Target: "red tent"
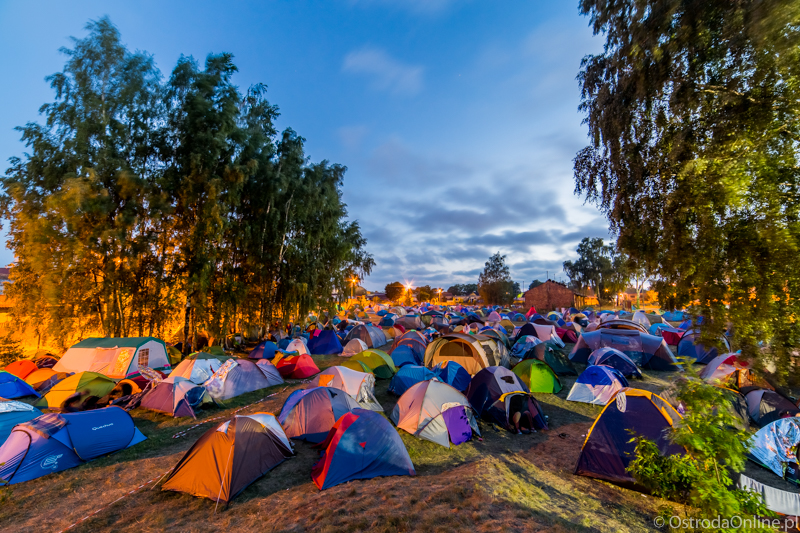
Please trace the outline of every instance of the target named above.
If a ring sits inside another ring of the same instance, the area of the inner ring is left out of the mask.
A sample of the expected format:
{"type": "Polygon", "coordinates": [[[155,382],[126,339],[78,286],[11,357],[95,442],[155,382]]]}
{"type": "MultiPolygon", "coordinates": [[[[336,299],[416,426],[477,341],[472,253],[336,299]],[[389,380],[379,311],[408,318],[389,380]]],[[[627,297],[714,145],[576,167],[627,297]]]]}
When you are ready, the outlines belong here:
{"type": "Polygon", "coordinates": [[[297,356],[288,356],[280,359],[275,365],[282,377],[292,379],[303,379],[314,375],[320,372],[310,355],[305,354],[297,356]]]}
{"type": "Polygon", "coordinates": [[[529,310],[526,314],[526,318],[527,316],[529,318],[535,314],[537,314],[537,312],[534,306],[531,306],[529,310]]]}
{"type": "Polygon", "coordinates": [[[575,331],[556,327],[556,332],[559,337],[563,342],[568,343],[577,343],[578,337],[575,331]]]}
{"type": "Polygon", "coordinates": [[[38,369],[36,364],[29,360],[18,360],[6,366],[5,371],[10,373],[14,375],[23,380],[30,374],[38,369]]]}

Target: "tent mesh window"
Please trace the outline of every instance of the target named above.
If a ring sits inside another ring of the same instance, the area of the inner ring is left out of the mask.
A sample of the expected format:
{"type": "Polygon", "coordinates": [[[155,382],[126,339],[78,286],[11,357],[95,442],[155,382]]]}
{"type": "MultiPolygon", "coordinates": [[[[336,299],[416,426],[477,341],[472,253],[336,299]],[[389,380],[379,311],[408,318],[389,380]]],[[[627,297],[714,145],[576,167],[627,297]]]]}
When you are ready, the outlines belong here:
{"type": "Polygon", "coordinates": [[[138,355],[138,367],[149,367],[149,349],[140,349],[138,355]]]}

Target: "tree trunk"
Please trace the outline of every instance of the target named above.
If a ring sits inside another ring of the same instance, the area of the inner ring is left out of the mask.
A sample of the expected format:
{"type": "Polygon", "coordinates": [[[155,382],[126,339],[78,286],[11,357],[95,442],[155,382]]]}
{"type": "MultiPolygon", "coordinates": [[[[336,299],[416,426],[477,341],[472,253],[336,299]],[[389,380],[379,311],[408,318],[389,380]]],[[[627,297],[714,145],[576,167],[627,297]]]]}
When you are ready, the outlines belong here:
{"type": "Polygon", "coordinates": [[[184,357],[190,353],[189,348],[189,336],[192,306],[191,305],[191,299],[190,295],[187,295],[184,318],[184,325],[183,346],[182,353],[184,357]]]}

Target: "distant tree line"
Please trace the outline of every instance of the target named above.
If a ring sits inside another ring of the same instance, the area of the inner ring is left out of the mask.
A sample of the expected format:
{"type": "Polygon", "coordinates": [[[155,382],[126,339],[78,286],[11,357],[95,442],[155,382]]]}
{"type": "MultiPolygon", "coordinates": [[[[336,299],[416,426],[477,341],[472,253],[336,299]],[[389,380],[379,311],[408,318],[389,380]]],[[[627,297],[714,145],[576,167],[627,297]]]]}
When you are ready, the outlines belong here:
{"type": "Polygon", "coordinates": [[[73,40],[63,71],[47,77],[56,99],[40,107],[45,121],[18,127],[28,151],[23,158],[12,158],[2,181],[2,214],[9,222],[9,245],[17,258],[6,293],[13,301],[17,328],[31,328],[41,337],[67,342],[96,330],[107,336],[163,335],[178,315],[188,349],[198,329],[220,337],[244,327],[267,328],[275,318],[332,305],[333,294],[346,295],[348,276],[368,274],[374,263],[357,222],[349,220],[340,194],[346,167],[324,161],[313,164],[304,153],[304,139],[289,128],[279,133],[273,125],[279,109],[268,102],[263,84],[241,92],[231,80],[237,69],[230,54],[209,55],[202,67],[192,57],[181,57],[168,79],[163,77],[148,54],[130,51],[121,43],[119,32],[107,18],[88,23],[89,36],[73,40]]]}

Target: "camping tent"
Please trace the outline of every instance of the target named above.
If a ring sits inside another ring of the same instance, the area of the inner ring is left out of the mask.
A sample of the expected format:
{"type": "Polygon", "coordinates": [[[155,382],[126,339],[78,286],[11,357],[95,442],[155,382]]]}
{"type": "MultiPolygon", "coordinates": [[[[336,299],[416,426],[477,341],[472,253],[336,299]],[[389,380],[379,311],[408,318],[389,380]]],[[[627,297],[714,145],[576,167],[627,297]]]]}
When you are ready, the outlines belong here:
{"type": "Polygon", "coordinates": [[[269,413],[258,413],[249,415],[236,416],[208,430],[186,453],[171,472],[162,486],[162,490],[183,492],[227,504],[253,482],[294,454],[292,446],[274,416],[269,413]]]}
{"type": "Polygon", "coordinates": [[[355,399],[362,408],[382,412],[383,408],[374,396],[374,392],[375,378],[373,374],[365,372],[361,372],[342,366],[334,366],[328,368],[316,376],[310,383],[310,387],[330,387],[342,390],[355,399]]]}
{"type": "Polygon", "coordinates": [[[141,408],[170,415],[174,417],[189,417],[196,418],[195,409],[205,402],[211,402],[211,398],[204,387],[200,386],[185,378],[177,376],[171,376],[158,383],[144,394],[139,405],[141,408]]]}
{"type": "Polygon", "coordinates": [[[797,450],[800,443],[800,418],[790,417],[776,420],[766,425],[750,438],[750,447],[749,458],[764,467],[772,471],[777,475],[783,478],[789,465],[793,463],[795,467],[798,463],[797,450]]]}
{"type": "Polygon", "coordinates": [[[11,373],[4,371],[0,371],[0,398],[11,399],[32,395],[33,396],[39,397],[40,395],[35,389],[21,378],[11,373]]]}
{"type": "Polygon", "coordinates": [[[227,360],[232,359],[230,356],[215,356],[206,352],[198,352],[181,361],[172,371],[169,375],[182,377],[188,379],[197,384],[201,384],[208,380],[227,360]]]}
{"type": "Polygon", "coordinates": [[[99,457],[134,445],[147,439],[136,427],[130,415],[123,409],[114,406],[85,412],[60,414],[46,414],[16,426],[0,449],[0,478],[11,484],[21,483],[52,473],[78,466],[99,457]]]}
{"type": "Polygon", "coordinates": [[[280,384],[284,382],[282,377],[278,369],[270,360],[263,359],[256,362],[256,363],[259,368],[264,374],[272,385],[271,386],[280,384]]]}
{"type": "Polygon", "coordinates": [[[345,338],[345,343],[355,339],[361,340],[365,344],[367,348],[379,348],[387,343],[386,337],[381,328],[375,326],[371,324],[361,324],[354,327],[350,330],[345,338]]]}
{"type": "Polygon", "coordinates": [[[781,418],[800,416],[800,411],[795,404],[785,397],[774,391],[761,389],[756,389],[745,394],[745,400],[747,404],[748,415],[754,423],[760,427],[763,427],[772,422],[781,418]]]}
{"type": "Polygon", "coordinates": [[[415,470],[408,453],[396,429],[382,415],[363,409],[355,409],[337,420],[325,440],[318,446],[324,450],[319,460],[312,468],[312,479],[316,486],[321,490],[355,479],[370,479],[381,476],[406,475],[415,475],[415,470]]]}
{"type": "Polygon", "coordinates": [[[664,456],[686,453],[682,447],[671,442],[669,431],[681,418],[677,411],[660,396],[644,390],[626,388],[619,391],[606,405],[594,422],[585,439],[575,470],[575,474],[605,480],[629,488],[637,490],[641,489],[627,469],[634,454],[635,442],[632,441],[631,434],[640,435],[655,442],[664,456]]]}
{"type": "Polygon", "coordinates": [[[449,448],[451,442],[455,445],[468,441],[475,435],[481,436],[473,413],[473,409],[466,397],[450,385],[434,380],[427,380],[414,384],[400,397],[390,417],[397,427],[413,435],[449,448]]]}
{"type": "Polygon", "coordinates": [[[483,349],[490,366],[503,366],[507,368],[510,366],[510,362],[509,351],[504,343],[499,339],[495,337],[485,335],[482,333],[473,336],[483,349]]]}
{"type": "Polygon", "coordinates": [[[377,379],[390,379],[398,371],[393,362],[391,357],[383,351],[375,349],[370,349],[355,355],[344,361],[341,365],[354,370],[373,373],[377,379]]]}
{"type": "Polygon", "coordinates": [[[147,367],[167,373],[171,370],[164,341],[152,337],[131,337],[127,338],[88,338],[72,346],[67,351],[52,369],[62,372],[82,372],[86,371],[99,373],[115,379],[134,378],[139,376],[139,366],[147,367]]]}
{"type": "Polygon", "coordinates": [[[466,395],[476,412],[484,419],[511,430],[513,426],[511,421],[512,411],[529,412],[535,429],[547,428],[546,420],[536,400],[531,395],[525,384],[521,382],[517,375],[504,367],[488,367],[477,374],[473,377],[466,395]]]}
{"type": "Polygon", "coordinates": [[[695,363],[702,364],[707,364],[721,353],[729,353],[731,349],[730,343],[725,336],[720,336],[714,345],[709,346],[699,343],[700,330],[687,330],[681,337],[678,346],[678,356],[689,357],[695,359],[695,363]]]}
{"type": "Polygon", "coordinates": [[[68,377],[54,385],[47,393],[47,394],[35,403],[36,407],[61,408],[65,400],[78,393],[88,397],[102,398],[112,391],[116,387],[116,382],[110,378],[102,374],[91,372],[79,372],[68,377]]]}
{"type": "Polygon", "coordinates": [[[346,356],[348,357],[360,353],[369,348],[363,340],[357,338],[353,338],[346,343],[343,349],[342,356],[346,356]]]}
{"type": "Polygon", "coordinates": [[[299,355],[308,355],[309,353],[308,348],[305,342],[304,338],[300,337],[292,340],[286,345],[285,350],[288,353],[296,353],[299,355]]]}
{"type": "Polygon", "coordinates": [[[429,368],[446,361],[453,361],[459,364],[472,376],[490,365],[483,347],[473,336],[461,333],[452,333],[442,337],[443,342],[431,343],[425,353],[425,366],[429,368]]]}
{"type": "Polygon", "coordinates": [[[316,443],[322,442],[336,421],[346,413],[360,407],[356,400],[342,390],[323,386],[293,391],[285,401],[278,419],[289,438],[294,438],[316,443]]]}
{"type": "Polygon", "coordinates": [[[42,414],[40,410],[26,403],[12,400],[0,400],[0,443],[4,442],[10,434],[15,425],[34,419],[42,414]]]}
{"type": "Polygon", "coordinates": [[[588,366],[581,374],[576,381],[567,397],[568,401],[582,402],[599,405],[604,405],[621,389],[628,387],[628,382],[620,372],[613,368],[606,366],[588,366]]]}
{"type": "Polygon", "coordinates": [[[529,392],[554,393],[558,393],[563,388],[558,378],[551,368],[545,363],[536,359],[529,359],[521,362],[515,366],[512,370],[528,388],[529,392]]]}
{"type": "Polygon", "coordinates": [[[432,369],[433,373],[437,376],[440,381],[447,383],[456,389],[462,392],[466,392],[472,379],[470,375],[462,366],[455,362],[451,361],[446,361],[436,365],[432,369]]]}
{"type": "Polygon", "coordinates": [[[422,361],[412,347],[406,344],[403,344],[393,349],[391,353],[391,357],[395,366],[399,368],[406,365],[419,365],[422,361]]]}
{"type": "Polygon", "coordinates": [[[22,359],[14,362],[5,367],[4,371],[12,374],[24,380],[29,374],[37,370],[38,366],[31,360],[22,359]]]}
{"type": "Polygon", "coordinates": [[[265,371],[262,367],[247,359],[236,358],[227,360],[203,385],[215,401],[223,401],[253,391],[270,387],[282,383],[282,381],[276,381],[269,370],[265,371]]]}
{"type": "Polygon", "coordinates": [[[320,372],[310,355],[299,355],[297,356],[286,356],[279,359],[275,365],[283,378],[292,379],[304,379],[320,372]]]}
{"type": "Polygon", "coordinates": [[[311,354],[320,355],[324,355],[341,354],[343,350],[342,344],[333,330],[323,330],[315,330],[308,342],[308,349],[311,354]]]}
{"type": "Polygon", "coordinates": [[[638,330],[622,329],[601,329],[591,332],[584,332],[578,340],[569,356],[571,362],[586,363],[590,354],[595,350],[605,347],[615,348],[625,354],[639,367],[654,370],[679,370],[680,368],[675,357],[662,338],[644,333],[638,330]]]}
{"type": "Polygon", "coordinates": [[[438,379],[437,375],[432,371],[423,366],[415,365],[405,365],[399,369],[391,380],[388,388],[388,392],[400,396],[406,392],[412,386],[420,382],[433,379],[438,379]]]}
{"type": "Polygon", "coordinates": [[[248,358],[253,359],[273,359],[278,348],[274,342],[267,340],[265,340],[256,345],[256,347],[250,351],[248,358]]]}
{"type": "Polygon", "coordinates": [[[627,355],[616,349],[608,347],[603,347],[592,352],[588,359],[587,365],[605,365],[613,368],[617,370],[623,375],[627,377],[635,376],[641,378],[642,374],[635,364],[627,355]]]}

